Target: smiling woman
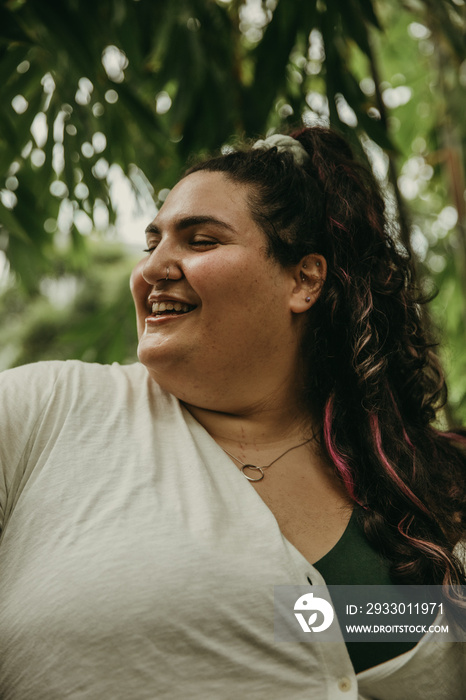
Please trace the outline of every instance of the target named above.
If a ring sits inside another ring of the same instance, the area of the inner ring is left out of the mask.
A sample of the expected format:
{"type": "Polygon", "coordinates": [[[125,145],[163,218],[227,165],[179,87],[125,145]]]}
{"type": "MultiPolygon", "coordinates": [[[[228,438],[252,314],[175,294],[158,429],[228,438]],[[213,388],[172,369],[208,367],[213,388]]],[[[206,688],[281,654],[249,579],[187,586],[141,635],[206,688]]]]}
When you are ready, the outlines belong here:
{"type": "Polygon", "coordinates": [[[254,146],[199,163],[182,177],[146,230],[147,248],[130,281],[137,314],[139,364],[129,366],[50,362],[3,372],[0,454],[0,689],[9,700],[234,698],[241,696],[262,699],[451,700],[463,698],[464,645],[420,635],[410,642],[351,645],[344,642],[282,645],[273,638],[274,589],[292,585],[422,584],[443,586],[443,609],[438,624],[453,620],[465,630],[465,602],[457,585],[466,583],[461,548],[465,533],[466,462],[461,433],[440,433],[431,425],[444,394],[444,380],[423,327],[413,272],[385,218],[383,202],[372,176],[354,160],[348,145],[332,131],[311,128],[257,142],[254,146]]]}
{"type": "Polygon", "coordinates": [[[159,384],[179,398],[197,407],[232,413],[258,401],[269,400],[280,386],[290,400],[284,381],[297,373],[302,316],[309,308],[308,287],[301,279],[298,270],[287,270],[266,254],[267,238],[249,212],[246,186],[233,184],[224,174],[215,172],[197,172],[186,177],[173,189],[155,220],[147,229],[148,257],[138,265],[132,276],[132,288],[136,306],[139,332],[139,358],[159,384]],[[188,304],[188,313],[162,313],[158,304],[188,304]],[[202,388],[198,387],[200,375],[204,378],[202,388]]]}

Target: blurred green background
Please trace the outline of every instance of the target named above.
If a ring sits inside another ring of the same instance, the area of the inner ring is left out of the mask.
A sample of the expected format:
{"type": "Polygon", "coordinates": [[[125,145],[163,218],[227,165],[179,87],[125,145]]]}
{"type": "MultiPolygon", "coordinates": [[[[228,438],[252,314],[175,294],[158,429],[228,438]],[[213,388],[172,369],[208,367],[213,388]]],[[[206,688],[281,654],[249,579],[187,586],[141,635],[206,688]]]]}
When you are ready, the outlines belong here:
{"type": "Polygon", "coordinates": [[[426,288],[439,290],[431,308],[451,393],[445,416],[448,423],[466,421],[466,231],[464,163],[466,130],[465,109],[466,62],[464,52],[465,0],[65,0],[55,1],[9,0],[0,4],[0,369],[42,359],[79,358],[97,362],[134,361],[136,344],[135,322],[128,286],[129,271],[143,248],[143,230],[192,156],[217,149],[228,149],[239,138],[261,136],[290,124],[331,124],[343,131],[383,184],[389,206],[400,218],[400,237],[414,256],[426,288]]]}

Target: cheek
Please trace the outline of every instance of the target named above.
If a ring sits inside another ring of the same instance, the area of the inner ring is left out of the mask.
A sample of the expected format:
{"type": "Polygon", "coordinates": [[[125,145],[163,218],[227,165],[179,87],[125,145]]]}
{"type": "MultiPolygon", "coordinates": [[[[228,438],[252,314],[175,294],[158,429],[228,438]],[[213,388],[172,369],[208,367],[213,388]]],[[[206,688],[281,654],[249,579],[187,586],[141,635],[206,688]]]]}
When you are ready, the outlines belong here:
{"type": "Polygon", "coordinates": [[[151,286],[143,279],[142,272],[146,261],[143,258],[136,266],[133,270],[130,279],[130,287],[137,313],[138,327],[139,334],[144,331],[144,320],[146,312],[146,300],[150,292],[151,286]]]}
{"type": "Polygon", "coordinates": [[[143,279],[142,272],[146,261],[143,259],[135,266],[131,274],[130,281],[130,288],[134,301],[136,305],[142,300],[147,293],[147,291],[151,286],[143,279]]]}
{"type": "Polygon", "coordinates": [[[238,335],[245,333],[249,335],[265,322],[271,313],[275,316],[280,309],[286,314],[286,306],[284,302],[282,288],[277,270],[265,262],[258,256],[243,254],[219,258],[203,269],[192,268],[189,280],[200,296],[203,305],[204,319],[209,322],[209,330],[213,329],[219,332],[233,334],[238,343],[238,335]]]}
{"type": "Polygon", "coordinates": [[[234,251],[228,251],[228,254],[207,256],[190,261],[185,265],[184,270],[188,282],[201,297],[209,297],[210,301],[224,302],[228,299],[239,299],[239,296],[246,297],[257,284],[257,266],[253,265],[252,256],[234,251]]]}

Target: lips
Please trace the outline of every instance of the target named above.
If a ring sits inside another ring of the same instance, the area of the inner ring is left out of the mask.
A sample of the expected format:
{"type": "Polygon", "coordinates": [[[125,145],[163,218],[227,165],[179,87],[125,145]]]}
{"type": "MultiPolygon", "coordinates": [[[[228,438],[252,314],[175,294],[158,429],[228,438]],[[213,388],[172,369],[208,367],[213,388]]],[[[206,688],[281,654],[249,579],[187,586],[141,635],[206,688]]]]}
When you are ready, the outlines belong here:
{"type": "Polygon", "coordinates": [[[147,308],[149,315],[146,316],[145,321],[146,325],[158,325],[163,322],[180,318],[188,314],[192,311],[197,308],[197,304],[191,304],[184,300],[163,294],[151,294],[147,301],[147,308]]]}

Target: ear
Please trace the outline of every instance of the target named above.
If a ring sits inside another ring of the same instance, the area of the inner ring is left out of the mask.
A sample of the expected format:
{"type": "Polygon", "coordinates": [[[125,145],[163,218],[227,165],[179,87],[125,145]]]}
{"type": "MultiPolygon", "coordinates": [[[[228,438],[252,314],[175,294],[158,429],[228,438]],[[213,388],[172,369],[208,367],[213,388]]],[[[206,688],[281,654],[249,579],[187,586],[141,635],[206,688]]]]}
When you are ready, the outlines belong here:
{"type": "Polygon", "coordinates": [[[327,274],[327,263],[323,256],[316,254],[309,254],[303,258],[300,262],[293,270],[293,274],[294,286],[290,303],[290,309],[295,313],[302,313],[308,311],[319,297],[327,274]]]}

